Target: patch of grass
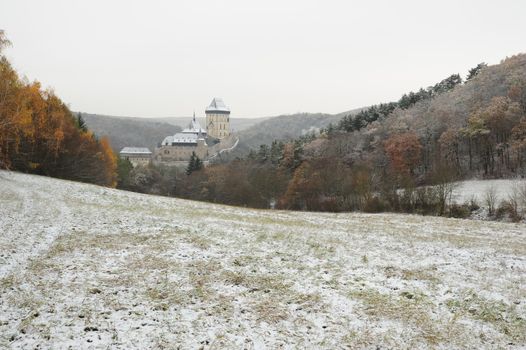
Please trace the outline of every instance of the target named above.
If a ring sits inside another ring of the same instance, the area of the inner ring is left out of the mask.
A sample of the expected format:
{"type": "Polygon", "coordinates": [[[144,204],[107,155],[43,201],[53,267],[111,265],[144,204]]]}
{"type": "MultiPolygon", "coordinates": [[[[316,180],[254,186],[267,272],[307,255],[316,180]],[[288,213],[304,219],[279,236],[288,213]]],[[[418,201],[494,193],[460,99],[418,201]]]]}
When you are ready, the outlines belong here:
{"type": "Polygon", "coordinates": [[[180,266],[174,262],[174,261],[162,256],[150,254],[147,254],[143,256],[134,257],[130,260],[127,266],[127,269],[132,272],[135,271],[139,271],[143,272],[152,271],[156,272],[161,271],[168,271],[170,272],[179,270],[180,266]]]}
{"type": "Polygon", "coordinates": [[[243,255],[235,257],[232,261],[232,265],[240,267],[244,267],[252,265],[257,261],[257,260],[258,259],[251,255],[243,255]]]}
{"type": "Polygon", "coordinates": [[[363,255],[361,259],[362,263],[364,264],[368,264],[369,260],[367,256],[368,255],[363,255]]]}
{"type": "Polygon", "coordinates": [[[187,235],[186,235],[184,239],[187,242],[202,250],[208,250],[214,242],[209,238],[195,233],[191,233],[187,235]]]}
{"type": "Polygon", "coordinates": [[[291,305],[295,305],[295,311],[299,311],[303,310],[309,312],[318,312],[326,307],[326,304],[322,300],[320,295],[315,293],[298,293],[294,292],[284,297],[284,303],[291,305]]]}
{"type": "Polygon", "coordinates": [[[387,278],[391,278],[396,277],[406,280],[411,280],[426,281],[436,284],[440,282],[439,278],[435,275],[437,270],[435,266],[427,267],[429,268],[411,269],[398,269],[393,266],[386,266],[384,269],[384,273],[387,278]]]}
{"type": "Polygon", "coordinates": [[[227,271],[222,271],[221,278],[225,283],[245,287],[251,292],[259,292],[277,294],[281,294],[283,295],[289,291],[290,284],[285,282],[285,277],[282,277],[273,275],[253,274],[249,274],[242,272],[225,270],[227,271]]]}
{"type": "Polygon", "coordinates": [[[351,291],[350,296],[353,299],[358,299],[363,305],[363,310],[367,315],[378,318],[383,318],[400,321],[409,324],[417,329],[421,338],[429,344],[433,345],[445,340],[443,332],[440,330],[436,321],[432,319],[428,311],[432,306],[427,297],[418,291],[412,292],[401,292],[398,296],[381,293],[372,289],[359,290],[351,291]]]}
{"type": "Polygon", "coordinates": [[[167,311],[171,307],[178,307],[182,305],[186,305],[187,303],[186,297],[184,293],[182,293],[179,286],[173,283],[165,283],[147,288],[145,295],[149,300],[153,302],[153,309],[160,311],[167,311]]]}
{"type": "Polygon", "coordinates": [[[216,294],[215,290],[212,288],[212,284],[218,279],[218,275],[221,268],[221,264],[219,261],[211,260],[200,260],[186,266],[186,270],[188,271],[188,277],[191,288],[189,292],[188,292],[190,296],[201,301],[207,301],[213,299],[216,294]]]}
{"type": "Polygon", "coordinates": [[[526,316],[520,315],[515,304],[508,305],[501,301],[489,300],[479,296],[474,291],[469,291],[460,298],[450,299],[445,302],[448,307],[454,314],[460,313],[463,316],[479,320],[492,325],[497,330],[514,341],[526,342],[526,316]]]}
{"type": "Polygon", "coordinates": [[[371,347],[373,345],[378,344],[378,341],[368,325],[361,328],[352,330],[342,337],[341,342],[344,345],[348,348],[352,349],[367,348],[371,347]]]}
{"type": "Polygon", "coordinates": [[[12,273],[7,275],[0,279],[0,289],[5,290],[13,288],[20,283],[18,276],[12,273]]]}
{"type": "Polygon", "coordinates": [[[281,321],[288,320],[289,316],[287,308],[278,301],[270,298],[266,298],[255,305],[254,309],[256,313],[257,317],[257,321],[263,321],[272,324],[277,323],[281,321]]]}

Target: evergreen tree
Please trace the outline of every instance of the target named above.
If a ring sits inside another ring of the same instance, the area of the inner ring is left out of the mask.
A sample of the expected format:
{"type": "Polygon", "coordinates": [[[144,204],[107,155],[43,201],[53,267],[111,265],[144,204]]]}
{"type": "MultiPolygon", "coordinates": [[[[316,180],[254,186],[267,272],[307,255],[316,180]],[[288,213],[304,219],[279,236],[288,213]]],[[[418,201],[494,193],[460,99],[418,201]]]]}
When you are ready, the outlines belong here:
{"type": "Polygon", "coordinates": [[[273,165],[278,165],[282,158],[283,154],[283,150],[284,146],[283,142],[274,140],[271,145],[270,152],[270,160],[273,165]]]}
{"type": "Polygon", "coordinates": [[[248,155],[245,157],[249,160],[256,160],[257,158],[257,153],[252,149],[250,149],[248,155]]]}
{"type": "Polygon", "coordinates": [[[77,128],[83,132],[87,132],[88,130],[88,129],[87,125],[82,117],[82,116],[80,112],[77,114],[76,123],[77,128]]]}
{"type": "Polygon", "coordinates": [[[133,170],[133,166],[131,162],[127,159],[123,159],[119,156],[117,156],[117,188],[124,189],[128,189],[130,184],[129,177],[130,172],[133,170]]]}
{"type": "Polygon", "coordinates": [[[203,168],[203,164],[199,157],[194,153],[196,152],[192,152],[186,171],[186,174],[189,175],[193,172],[196,171],[200,170],[203,168]]]}
{"type": "Polygon", "coordinates": [[[194,167],[194,171],[197,171],[202,169],[203,167],[203,163],[201,159],[196,155],[195,158],[194,167]]]}
{"type": "Polygon", "coordinates": [[[466,81],[468,81],[475,77],[483,68],[487,67],[487,64],[483,62],[481,63],[480,63],[475,67],[469,70],[468,75],[466,78],[466,81]]]}
{"type": "Polygon", "coordinates": [[[193,151],[189,161],[188,165],[186,169],[186,174],[189,175],[195,170],[196,155],[193,151]]]}
{"type": "Polygon", "coordinates": [[[267,161],[270,153],[270,150],[267,144],[261,144],[257,155],[258,160],[263,163],[267,161]]]}
{"type": "Polygon", "coordinates": [[[332,122],[330,124],[329,122],[328,128],[327,126],[326,132],[328,136],[332,136],[333,132],[334,134],[335,128],[332,122]]]}

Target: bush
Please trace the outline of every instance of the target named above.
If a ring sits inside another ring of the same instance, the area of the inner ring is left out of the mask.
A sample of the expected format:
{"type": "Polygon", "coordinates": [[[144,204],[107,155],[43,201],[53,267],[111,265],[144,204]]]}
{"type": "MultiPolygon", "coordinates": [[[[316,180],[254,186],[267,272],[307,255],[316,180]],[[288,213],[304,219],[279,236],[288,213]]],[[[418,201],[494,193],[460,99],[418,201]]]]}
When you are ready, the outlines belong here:
{"type": "Polygon", "coordinates": [[[480,207],[475,198],[476,197],[472,197],[469,202],[469,210],[472,212],[480,209],[480,207]]]}
{"type": "Polygon", "coordinates": [[[385,211],[386,207],[385,203],[379,198],[375,196],[370,198],[366,200],[363,210],[364,212],[369,213],[377,213],[385,211]]]}
{"type": "Polygon", "coordinates": [[[417,212],[423,215],[440,215],[445,214],[441,210],[441,206],[439,196],[437,191],[432,187],[423,187],[416,190],[416,198],[415,205],[417,212]]]}
{"type": "Polygon", "coordinates": [[[521,221],[523,217],[522,216],[519,211],[517,202],[514,200],[510,198],[509,200],[505,200],[501,202],[495,213],[496,218],[498,219],[502,219],[508,217],[511,221],[516,222],[517,222],[521,221]]]}
{"type": "Polygon", "coordinates": [[[493,185],[486,190],[484,201],[488,209],[488,211],[490,216],[494,215],[495,211],[495,207],[497,202],[497,194],[496,189],[493,185]]]}
{"type": "Polygon", "coordinates": [[[470,216],[472,210],[470,208],[470,204],[465,204],[461,205],[457,204],[453,204],[449,206],[449,215],[450,217],[459,218],[466,218],[470,216]]]}

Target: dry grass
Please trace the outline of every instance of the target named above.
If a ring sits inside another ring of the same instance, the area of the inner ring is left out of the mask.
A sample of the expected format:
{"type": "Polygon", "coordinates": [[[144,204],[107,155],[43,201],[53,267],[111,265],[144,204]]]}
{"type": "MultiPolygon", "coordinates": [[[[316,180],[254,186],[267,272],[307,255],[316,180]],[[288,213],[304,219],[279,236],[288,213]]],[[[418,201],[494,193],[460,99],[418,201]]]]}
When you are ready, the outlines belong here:
{"type": "Polygon", "coordinates": [[[293,348],[522,348],[526,343],[524,275],[526,250],[523,226],[404,215],[330,214],[251,210],[114,191],[92,186],[21,176],[19,187],[11,188],[2,199],[0,227],[6,234],[3,244],[12,248],[1,253],[9,264],[0,279],[0,347],[29,348],[66,348],[72,341],[81,347],[106,348],[277,348],[289,346],[293,348]],[[53,235],[48,244],[32,250],[36,243],[48,234],[53,235]],[[12,208],[25,208],[23,215],[12,208]]]}
{"type": "Polygon", "coordinates": [[[526,340],[526,315],[518,309],[517,304],[513,303],[508,305],[501,301],[489,300],[478,295],[473,291],[467,291],[459,298],[447,299],[446,304],[455,315],[477,319],[493,326],[512,340],[523,344],[526,340]]]}

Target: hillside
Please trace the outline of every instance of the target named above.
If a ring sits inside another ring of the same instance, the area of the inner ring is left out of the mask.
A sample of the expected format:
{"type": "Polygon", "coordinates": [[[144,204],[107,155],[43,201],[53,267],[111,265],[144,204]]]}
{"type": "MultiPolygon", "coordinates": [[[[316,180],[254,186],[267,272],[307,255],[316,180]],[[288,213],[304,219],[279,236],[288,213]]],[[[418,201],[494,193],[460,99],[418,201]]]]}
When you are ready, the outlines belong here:
{"type": "Polygon", "coordinates": [[[312,113],[303,113],[288,115],[283,115],[267,119],[239,132],[238,133],[240,140],[239,146],[235,153],[235,156],[242,156],[247,154],[250,149],[257,150],[261,144],[269,145],[275,140],[285,141],[297,138],[307,133],[325,128],[330,124],[337,124],[344,114],[355,113],[362,109],[357,109],[352,111],[336,114],[312,113]]]}
{"type": "Polygon", "coordinates": [[[113,117],[94,114],[82,113],[82,117],[90,129],[98,136],[107,136],[111,143],[113,150],[118,153],[125,146],[147,147],[152,151],[166,136],[174,134],[182,130],[182,128],[171,124],[151,121],[147,119],[122,117],[113,117]]]}
{"type": "Polygon", "coordinates": [[[139,194],[48,178],[0,171],[0,348],[162,348],[178,346],[182,348],[404,348],[438,348],[519,349],[526,347],[526,291],[523,286],[526,267],[525,225],[392,214],[332,214],[254,210],[139,194]]]}
{"type": "Polygon", "coordinates": [[[394,129],[410,128],[415,130],[423,136],[426,132],[439,132],[446,128],[459,129],[467,125],[469,117],[478,109],[488,106],[495,97],[509,97],[521,104],[524,110],[526,103],[526,54],[519,54],[503,60],[498,64],[488,66],[483,69],[472,79],[464,84],[457,86],[451,91],[440,95],[435,98],[418,103],[407,109],[397,109],[385,122],[387,127],[394,129]],[[512,94],[511,88],[516,88],[517,92],[512,94]]]}
{"type": "Polygon", "coordinates": [[[410,172],[417,181],[421,181],[439,166],[449,166],[454,168],[458,176],[466,178],[475,177],[483,177],[492,178],[522,176],[526,175],[525,159],[526,155],[526,54],[519,54],[505,59],[498,64],[484,67],[471,79],[454,87],[448,91],[420,101],[407,108],[402,108],[399,104],[392,113],[363,125],[358,131],[350,132],[345,138],[347,144],[349,163],[359,160],[374,164],[379,168],[385,167],[387,158],[394,170],[410,172]],[[417,147],[402,155],[404,147],[417,147]]]}
{"type": "MultiPolygon", "coordinates": [[[[231,131],[238,132],[244,130],[252,126],[268,119],[271,117],[244,118],[240,118],[235,116],[230,119],[231,131]]],[[[179,126],[183,128],[187,126],[191,117],[166,117],[164,118],[147,118],[150,120],[179,126]]],[[[204,117],[197,117],[197,119],[202,126],[206,125],[206,121],[204,117]]]]}

